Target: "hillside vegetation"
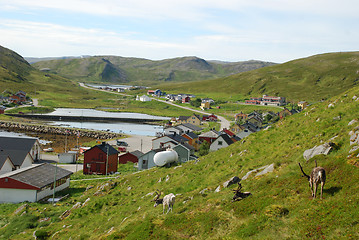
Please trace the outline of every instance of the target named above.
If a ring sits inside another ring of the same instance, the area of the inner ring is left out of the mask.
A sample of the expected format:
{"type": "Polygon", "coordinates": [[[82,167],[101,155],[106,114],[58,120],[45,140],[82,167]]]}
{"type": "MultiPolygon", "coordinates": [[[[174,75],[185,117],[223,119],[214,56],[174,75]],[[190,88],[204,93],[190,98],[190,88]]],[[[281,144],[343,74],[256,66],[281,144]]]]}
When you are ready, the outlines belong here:
{"type": "Polygon", "coordinates": [[[34,63],[33,66],[39,69],[49,69],[50,72],[56,73],[62,76],[79,81],[90,82],[98,82],[110,84],[127,84],[148,85],[159,84],[165,82],[186,82],[198,80],[210,79],[227,76],[237,73],[272,65],[275,63],[256,61],[249,61],[230,63],[209,61],[196,57],[185,57],[161,60],[157,61],[139,58],[130,58],[115,56],[92,56],[94,57],[61,59],[48,61],[42,61],[34,63]]]}
{"type": "Polygon", "coordinates": [[[32,203],[24,210],[17,214],[13,213],[21,204],[0,204],[0,239],[32,239],[32,233],[57,239],[123,239],[325,239],[359,239],[359,183],[358,157],[359,149],[355,150],[350,143],[350,136],[358,132],[359,88],[357,87],[328,100],[311,106],[301,113],[285,118],[270,128],[251,135],[243,140],[223,149],[200,158],[198,162],[189,162],[177,167],[165,168],[155,168],[133,174],[129,174],[107,181],[100,180],[72,182],[71,189],[62,194],[70,193],[70,197],[54,206],[48,204],[32,203]],[[327,171],[327,179],[324,189],[323,201],[319,198],[312,200],[307,179],[303,178],[298,165],[299,161],[308,175],[315,165],[314,160],[327,171]],[[244,191],[250,191],[252,195],[238,202],[231,202],[234,186],[223,188],[222,184],[233,176],[244,177],[249,171],[274,163],[274,171],[257,177],[252,173],[248,179],[241,181],[244,191]],[[173,212],[163,216],[161,206],[154,209],[152,200],[155,189],[160,189],[164,194],[173,193],[177,194],[173,212]],[[320,155],[306,162],[303,157],[303,151],[330,141],[334,149],[326,156],[320,155]],[[67,210],[71,213],[62,220],[58,217],[67,210]],[[220,185],[220,192],[213,191],[220,185]],[[72,208],[79,201],[78,208],[72,208]],[[86,190],[90,184],[93,188],[86,190]]]}
{"type": "Polygon", "coordinates": [[[161,88],[171,91],[193,92],[220,97],[224,96],[239,99],[249,98],[251,96],[260,96],[264,94],[270,95],[283,96],[292,101],[299,101],[303,100],[312,101],[317,101],[335,96],[357,85],[359,80],[359,52],[344,52],[342,53],[332,53],[317,55],[306,58],[291,61],[286,63],[262,68],[229,76],[224,78],[188,83],[165,85],[161,86],[161,88]]]}

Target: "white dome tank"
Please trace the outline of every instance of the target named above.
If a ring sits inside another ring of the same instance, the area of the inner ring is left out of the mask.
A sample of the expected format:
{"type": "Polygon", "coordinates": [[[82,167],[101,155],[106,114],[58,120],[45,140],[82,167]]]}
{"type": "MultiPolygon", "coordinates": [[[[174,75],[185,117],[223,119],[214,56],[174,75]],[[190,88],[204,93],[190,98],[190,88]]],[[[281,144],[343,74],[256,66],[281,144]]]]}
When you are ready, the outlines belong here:
{"type": "Polygon", "coordinates": [[[169,163],[170,163],[174,162],[178,160],[178,155],[176,151],[172,150],[165,150],[167,151],[157,152],[154,156],[154,162],[157,166],[161,167],[169,163]]]}

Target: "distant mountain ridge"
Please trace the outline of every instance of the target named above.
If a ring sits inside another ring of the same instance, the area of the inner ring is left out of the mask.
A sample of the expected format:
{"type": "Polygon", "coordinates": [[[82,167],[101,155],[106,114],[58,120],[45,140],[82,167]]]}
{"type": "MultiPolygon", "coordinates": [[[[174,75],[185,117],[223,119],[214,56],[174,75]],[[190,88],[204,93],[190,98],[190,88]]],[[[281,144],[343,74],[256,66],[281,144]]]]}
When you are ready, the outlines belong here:
{"type": "Polygon", "coordinates": [[[322,99],[326,99],[339,94],[359,84],[359,52],[341,52],[337,53],[329,53],[316,55],[291,61],[285,63],[231,75],[227,77],[188,83],[182,83],[160,86],[167,91],[191,91],[210,95],[217,94],[246,97],[251,96],[260,96],[264,94],[281,96],[285,97],[289,100],[299,101],[301,100],[318,101],[322,99]]]}
{"type": "Polygon", "coordinates": [[[132,58],[116,56],[87,56],[83,57],[66,57],[59,59],[40,61],[33,60],[33,66],[38,69],[48,69],[52,72],[68,78],[88,82],[117,83],[150,84],[159,84],[165,82],[186,82],[211,79],[227,76],[241,72],[260,68],[262,67],[275,65],[275,63],[259,61],[228,62],[212,61],[207,61],[201,58],[192,56],[161,60],[151,60],[140,58],[132,58]]]}

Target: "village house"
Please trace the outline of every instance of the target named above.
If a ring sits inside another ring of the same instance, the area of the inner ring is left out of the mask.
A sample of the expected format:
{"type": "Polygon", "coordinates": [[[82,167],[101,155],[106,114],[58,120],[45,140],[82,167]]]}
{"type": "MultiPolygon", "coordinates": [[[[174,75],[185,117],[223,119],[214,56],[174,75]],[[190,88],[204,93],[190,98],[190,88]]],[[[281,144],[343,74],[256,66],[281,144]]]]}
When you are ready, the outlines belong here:
{"type": "Polygon", "coordinates": [[[246,121],[246,122],[250,122],[251,123],[258,128],[261,128],[263,123],[263,122],[262,118],[256,115],[253,115],[249,117],[248,118],[246,121]]]}
{"type": "Polygon", "coordinates": [[[188,162],[188,161],[197,159],[197,157],[193,155],[194,149],[187,144],[178,144],[172,149],[177,152],[178,156],[178,162],[181,163],[188,162]]]}
{"type": "Polygon", "coordinates": [[[147,102],[151,101],[151,98],[149,96],[145,95],[139,96],[137,94],[136,99],[136,101],[147,102]]]}
{"type": "Polygon", "coordinates": [[[242,120],[246,120],[248,118],[248,114],[246,114],[242,112],[235,114],[235,121],[238,122],[242,120]]]}
{"type": "Polygon", "coordinates": [[[0,106],[0,114],[4,114],[5,112],[6,107],[5,107],[1,105],[0,106]]]}
{"type": "Polygon", "coordinates": [[[210,115],[203,115],[202,117],[202,121],[212,122],[216,122],[218,121],[218,117],[216,115],[212,114],[210,115]]]}
{"type": "Polygon", "coordinates": [[[188,142],[188,139],[185,138],[175,133],[173,134],[167,135],[156,138],[152,140],[152,149],[173,148],[172,147],[178,144],[182,144],[188,142]]]}
{"type": "Polygon", "coordinates": [[[192,99],[188,96],[186,96],[182,98],[182,103],[189,103],[191,100],[192,99]]]}
{"type": "Polygon", "coordinates": [[[50,164],[44,163],[23,168],[0,175],[0,203],[16,203],[28,201],[29,202],[35,202],[52,195],[54,191],[57,192],[68,188],[70,184],[70,176],[72,172],[50,164]]]}
{"type": "Polygon", "coordinates": [[[192,132],[188,132],[181,135],[185,138],[188,139],[188,144],[193,147],[196,151],[198,151],[200,147],[200,143],[199,136],[196,134],[192,132]]]}
{"type": "Polygon", "coordinates": [[[5,173],[13,171],[15,168],[15,167],[12,162],[8,154],[4,153],[1,149],[0,151],[0,175],[5,173]]]}
{"type": "Polygon", "coordinates": [[[182,124],[176,126],[176,127],[181,129],[182,131],[182,135],[183,133],[192,132],[198,132],[203,130],[203,128],[197,126],[190,123],[184,123],[182,124]]]}
{"type": "Polygon", "coordinates": [[[228,147],[230,145],[234,143],[232,139],[226,134],[221,134],[218,138],[214,140],[210,146],[210,151],[216,151],[222,148],[228,147]]]}
{"type": "Polygon", "coordinates": [[[297,102],[299,103],[297,104],[299,108],[300,106],[301,110],[303,110],[308,106],[308,102],[304,101],[299,101],[301,102],[297,102]]]}
{"type": "Polygon", "coordinates": [[[250,100],[246,100],[245,103],[247,104],[256,105],[260,105],[277,106],[281,106],[286,104],[286,101],[284,97],[281,97],[264,95],[260,98],[261,97],[251,97],[250,100]]]}
{"type": "Polygon", "coordinates": [[[41,149],[40,144],[37,138],[23,137],[0,137],[0,150],[3,150],[3,153],[9,156],[16,170],[17,169],[27,167],[32,165],[32,164],[40,159],[40,153],[41,149]]]}
{"type": "Polygon", "coordinates": [[[134,150],[136,151],[128,152],[119,156],[119,164],[126,164],[127,162],[138,163],[139,158],[144,154],[144,153],[138,150],[134,150]]]}
{"type": "Polygon", "coordinates": [[[210,144],[221,135],[221,133],[215,130],[210,130],[210,131],[200,134],[199,137],[200,142],[202,142],[206,141],[210,144]]]}
{"type": "Polygon", "coordinates": [[[199,115],[195,114],[193,114],[193,115],[187,118],[186,120],[187,121],[182,123],[188,123],[199,126],[200,124],[201,126],[201,117],[199,115]]]}
{"type": "Polygon", "coordinates": [[[208,102],[201,102],[200,109],[201,107],[201,111],[202,110],[210,109],[210,103],[208,102]]]}
{"type": "Polygon", "coordinates": [[[110,145],[103,141],[102,144],[97,145],[84,152],[83,174],[93,174],[106,175],[110,173],[114,173],[117,172],[118,166],[118,156],[119,152],[114,148],[110,145]]]}
{"type": "Polygon", "coordinates": [[[176,134],[181,135],[183,134],[183,130],[180,128],[176,126],[168,126],[170,127],[166,127],[164,130],[165,135],[169,135],[176,134]]]}
{"type": "Polygon", "coordinates": [[[156,165],[154,162],[154,155],[158,152],[165,151],[165,149],[153,149],[149,151],[148,151],[138,158],[138,169],[139,171],[152,168],[156,166],[156,165]]]}

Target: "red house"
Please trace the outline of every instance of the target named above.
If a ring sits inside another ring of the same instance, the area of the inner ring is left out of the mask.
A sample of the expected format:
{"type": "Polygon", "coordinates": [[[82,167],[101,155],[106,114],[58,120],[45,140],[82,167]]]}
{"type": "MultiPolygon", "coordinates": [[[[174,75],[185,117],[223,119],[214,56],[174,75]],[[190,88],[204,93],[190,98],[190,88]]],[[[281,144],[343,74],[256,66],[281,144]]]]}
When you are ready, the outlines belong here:
{"type": "Polygon", "coordinates": [[[203,115],[202,121],[207,121],[214,122],[218,121],[218,117],[216,115],[212,114],[210,115],[203,115]]]}
{"type": "Polygon", "coordinates": [[[143,155],[145,154],[140,151],[136,150],[135,151],[126,153],[120,156],[119,157],[119,164],[126,164],[128,162],[136,163],[138,162],[138,158],[139,158],[143,155]]]}
{"type": "Polygon", "coordinates": [[[189,103],[191,100],[192,99],[188,96],[187,96],[183,98],[182,99],[182,103],[189,103]]]}
{"type": "Polygon", "coordinates": [[[118,166],[118,151],[110,145],[104,142],[103,143],[95,146],[84,152],[84,157],[83,174],[94,174],[105,175],[111,173],[117,172],[118,166]]]}

